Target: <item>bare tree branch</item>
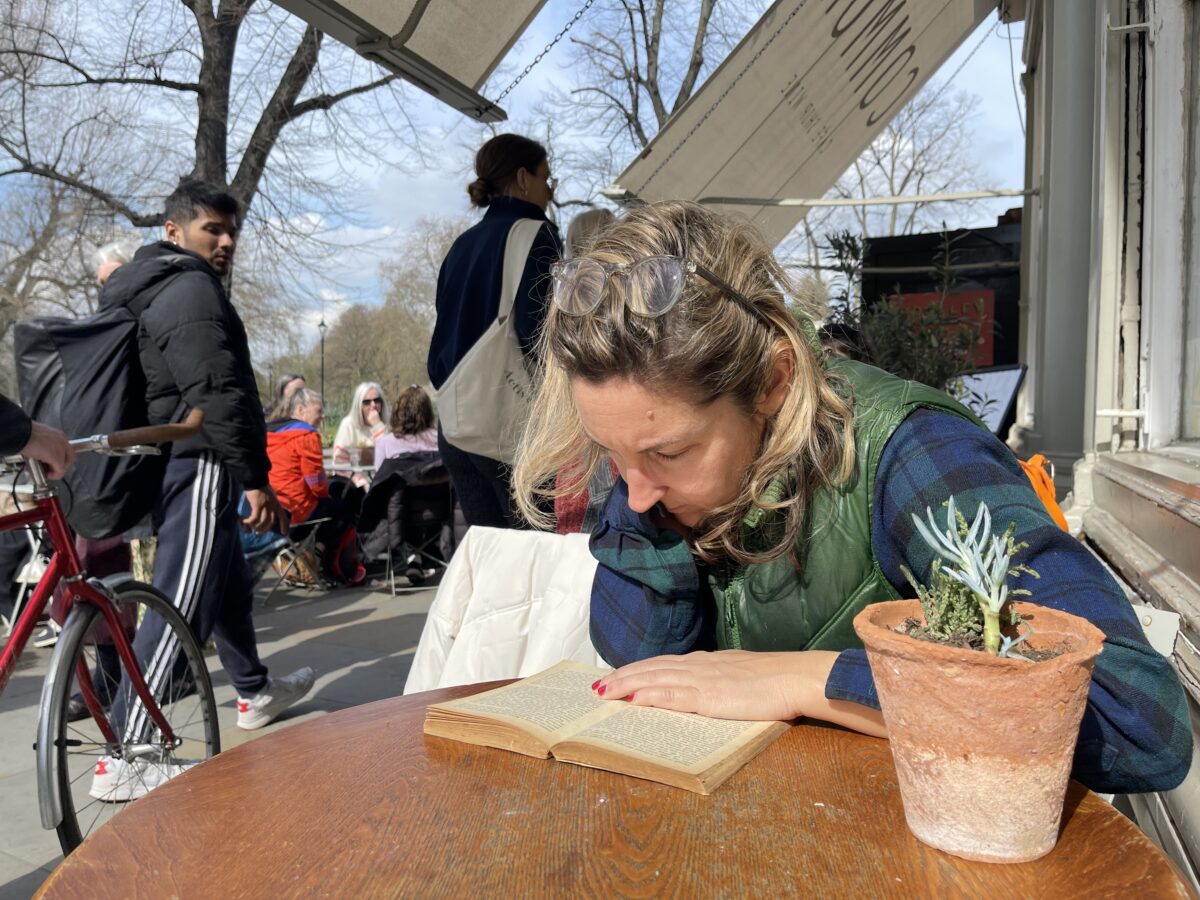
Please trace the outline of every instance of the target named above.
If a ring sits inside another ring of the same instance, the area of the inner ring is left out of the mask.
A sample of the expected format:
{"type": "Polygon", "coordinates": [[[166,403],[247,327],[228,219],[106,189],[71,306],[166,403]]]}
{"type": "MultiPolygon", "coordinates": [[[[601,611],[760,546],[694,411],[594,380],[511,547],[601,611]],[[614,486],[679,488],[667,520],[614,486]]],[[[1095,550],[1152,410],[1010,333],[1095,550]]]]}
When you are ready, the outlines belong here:
{"type": "Polygon", "coordinates": [[[272,95],[261,115],[231,185],[231,193],[246,205],[255,194],[268,158],[283,127],[292,116],[296,99],[307,82],[316,63],[322,36],[312,25],[305,28],[303,35],[272,95]]]}
{"type": "Polygon", "coordinates": [[[704,63],[704,49],[709,37],[709,27],[716,0],[702,0],[699,12],[687,69],[681,81],[679,90],[671,107],[672,113],[678,110],[691,96],[704,63]]]}
{"type": "Polygon", "coordinates": [[[59,82],[47,81],[33,82],[34,86],[39,88],[76,87],[84,85],[143,85],[160,87],[173,90],[199,92],[200,85],[193,82],[183,82],[154,76],[150,77],[122,76],[99,76],[93,75],[81,66],[67,58],[33,50],[0,50],[0,56],[11,55],[28,57],[60,65],[78,74],[81,80],[69,82],[59,82]]]}
{"type": "Polygon", "coordinates": [[[293,105],[288,116],[288,122],[308,113],[320,110],[329,110],[338,103],[351,97],[371,92],[398,81],[400,77],[392,73],[376,80],[331,94],[327,93],[312,97],[293,105]]]}

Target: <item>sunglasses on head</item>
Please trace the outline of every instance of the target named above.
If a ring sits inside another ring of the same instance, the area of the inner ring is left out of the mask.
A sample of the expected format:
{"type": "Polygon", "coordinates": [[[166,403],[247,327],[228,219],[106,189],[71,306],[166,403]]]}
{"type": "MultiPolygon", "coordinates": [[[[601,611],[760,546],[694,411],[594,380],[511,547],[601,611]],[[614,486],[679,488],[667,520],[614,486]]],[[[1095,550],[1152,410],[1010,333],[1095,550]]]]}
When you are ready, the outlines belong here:
{"type": "Polygon", "coordinates": [[[747,297],[710,271],[691,260],[683,257],[657,255],[622,264],[603,263],[589,258],[572,259],[556,263],[551,270],[553,281],[553,302],[562,313],[572,316],[582,316],[591,313],[600,305],[611,282],[615,279],[623,280],[625,306],[633,314],[654,319],[670,311],[680,300],[688,277],[697,275],[740,304],[762,322],[769,325],[769,320],[747,297]]]}

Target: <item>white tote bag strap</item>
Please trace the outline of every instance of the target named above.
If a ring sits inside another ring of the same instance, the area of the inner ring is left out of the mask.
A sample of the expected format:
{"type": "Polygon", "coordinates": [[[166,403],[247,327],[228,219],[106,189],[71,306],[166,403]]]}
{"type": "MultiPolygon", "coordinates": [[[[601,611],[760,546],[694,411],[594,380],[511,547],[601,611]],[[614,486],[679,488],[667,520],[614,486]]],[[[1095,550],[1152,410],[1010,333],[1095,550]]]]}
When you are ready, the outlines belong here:
{"type": "Polygon", "coordinates": [[[520,347],[512,314],[528,257],[543,220],[520,219],[511,227],[506,244],[497,317],[462,358],[436,393],[442,432],[450,443],[465,451],[509,463],[514,459],[517,439],[528,417],[532,388],[530,374],[520,347]]]}
{"type": "Polygon", "coordinates": [[[506,244],[503,269],[501,292],[498,311],[498,321],[505,322],[513,309],[526,263],[534,241],[541,228],[543,221],[535,219],[518,219],[510,230],[506,244]]]}

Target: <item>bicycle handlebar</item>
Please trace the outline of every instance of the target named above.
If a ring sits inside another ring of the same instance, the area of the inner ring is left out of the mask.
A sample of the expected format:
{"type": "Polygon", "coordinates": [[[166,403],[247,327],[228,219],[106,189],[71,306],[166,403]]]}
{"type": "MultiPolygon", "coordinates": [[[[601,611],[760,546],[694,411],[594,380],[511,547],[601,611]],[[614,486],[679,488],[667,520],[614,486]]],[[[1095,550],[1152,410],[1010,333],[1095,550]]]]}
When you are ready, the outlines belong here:
{"type": "Polygon", "coordinates": [[[206,415],[202,409],[191,409],[183,423],[141,427],[113,433],[109,435],[108,446],[113,449],[121,449],[140,444],[160,444],[183,440],[194,436],[200,432],[206,415]]]}
{"type": "Polygon", "coordinates": [[[174,442],[192,437],[200,431],[205,415],[203,409],[195,408],[190,411],[185,420],[181,423],[139,427],[70,441],[71,445],[80,451],[93,450],[127,450],[136,448],[142,445],[154,445],[174,442]]]}

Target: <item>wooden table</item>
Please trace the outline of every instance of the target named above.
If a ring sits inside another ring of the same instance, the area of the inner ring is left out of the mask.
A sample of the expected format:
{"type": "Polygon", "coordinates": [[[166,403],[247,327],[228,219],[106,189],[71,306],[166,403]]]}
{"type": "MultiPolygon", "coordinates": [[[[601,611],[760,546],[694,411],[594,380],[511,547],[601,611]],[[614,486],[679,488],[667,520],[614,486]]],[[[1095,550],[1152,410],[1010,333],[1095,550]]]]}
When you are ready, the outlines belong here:
{"type": "Polygon", "coordinates": [[[567,897],[758,896],[801,893],[812,896],[1155,897],[1192,896],[1174,866],[1136,827],[1100,799],[1073,782],[1067,798],[1064,830],[1056,850],[1040,861],[1015,866],[969,863],[920,844],[906,828],[887,742],[820,725],[798,725],[709,797],[613,774],[424,736],[422,727],[425,705],[494,686],[481,684],[361,705],[275,732],[221,754],[137,801],[97,832],[53,872],[38,896],[60,898],[140,897],[431,896],[567,897]]]}

